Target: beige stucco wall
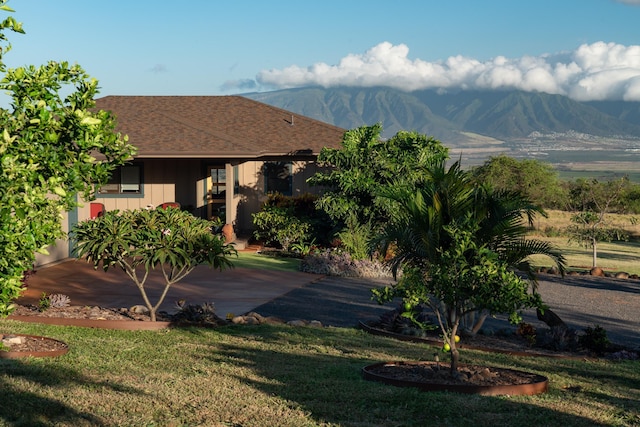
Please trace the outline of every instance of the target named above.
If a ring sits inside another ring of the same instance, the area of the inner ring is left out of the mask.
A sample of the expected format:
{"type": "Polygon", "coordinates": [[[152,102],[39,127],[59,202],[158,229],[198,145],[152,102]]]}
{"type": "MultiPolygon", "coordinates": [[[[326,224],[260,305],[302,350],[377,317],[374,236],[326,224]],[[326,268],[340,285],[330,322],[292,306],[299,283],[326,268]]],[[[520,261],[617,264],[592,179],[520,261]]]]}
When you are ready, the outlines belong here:
{"type": "MultiPolygon", "coordinates": [[[[162,159],[147,159],[143,162],[143,194],[125,197],[119,196],[99,196],[92,202],[104,204],[106,210],[130,210],[158,206],[165,202],[177,202],[196,215],[207,216],[205,187],[210,180],[207,175],[210,166],[224,166],[226,162],[217,160],[162,159]]],[[[237,234],[248,236],[253,229],[251,213],[258,211],[267,197],[264,193],[264,181],[261,171],[264,162],[258,161],[243,162],[230,160],[227,167],[228,188],[233,188],[233,165],[238,164],[239,190],[237,194],[228,194],[225,203],[228,215],[227,222],[233,223],[237,234]]],[[[317,169],[314,162],[304,161],[293,161],[293,195],[299,195],[308,192],[314,192],[313,188],[309,187],[306,181],[317,169]]],[[[50,256],[38,255],[38,266],[69,257],[69,242],[61,241],[53,247],[49,248],[50,256]]],[[[63,222],[64,230],[69,231],[69,217],[82,221],[90,218],[90,202],[85,201],[75,214],[65,215],[63,222]]]]}

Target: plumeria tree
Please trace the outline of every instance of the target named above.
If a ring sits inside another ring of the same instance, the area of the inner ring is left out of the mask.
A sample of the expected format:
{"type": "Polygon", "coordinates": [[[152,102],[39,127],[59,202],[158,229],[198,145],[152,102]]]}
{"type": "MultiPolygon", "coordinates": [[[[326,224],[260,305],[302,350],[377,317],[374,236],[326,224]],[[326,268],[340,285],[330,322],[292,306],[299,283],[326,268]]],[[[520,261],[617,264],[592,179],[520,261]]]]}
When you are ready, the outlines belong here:
{"type": "Polygon", "coordinates": [[[153,321],[171,286],[184,278],[199,265],[204,264],[220,269],[233,266],[230,257],[237,254],[232,245],[225,244],[224,237],[213,233],[213,223],[176,208],[145,210],[109,211],[103,216],[76,224],[72,231],[72,236],[76,243],[78,256],[85,258],[97,268],[101,266],[106,271],[112,267],[120,268],[129,276],[139,291],[153,321]],[[156,269],[161,271],[165,284],[160,296],[155,303],[150,300],[145,285],[151,271],[156,269]]]}
{"type": "Polygon", "coordinates": [[[457,372],[459,353],[456,345],[461,322],[468,314],[485,312],[489,314],[506,313],[512,321],[517,322],[519,318],[518,310],[528,307],[543,308],[542,302],[536,291],[533,271],[526,261],[531,254],[543,254],[549,256],[564,272],[564,258],[547,243],[525,239],[526,223],[532,221],[535,213],[540,211],[525,198],[513,193],[493,192],[490,188],[473,184],[468,173],[461,170],[457,162],[447,169],[443,161],[432,167],[415,190],[390,187],[382,192],[398,205],[398,214],[373,242],[373,248],[391,254],[390,261],[394,275],[400,278],[395,285],[375,290],[375,294],[380,302],[386,302],[400,296],[408,306],[427,305],[434,310],[443,335],[445,348],[451,351],[451,372],[457,372]],[[521,268],[524,274],[516,274],[516,267],[521,268]]]}
{"type": "Polygon", "coordinates": [[[78,194],[86,200],[92,197],[96,186],[105,183],[116,165],[122,164],[135,153],[135,148],[128,144],[126,138],[115,132],[115,120],[109,113],[95,110],[94,98],[98,92],[98,82],[85,73],[81,67],[63,62],[53,62],[40,66],[27,66],[8,70],[3,61],[5,55],[10,49],[7,32],[23,33],[23,27],[12,16],[6,0],[0,0],[0,12],[8,15],[0,24],[0,72],[4,74],[0,82],[0,90],[8,95],[9,108],[0,108],[1,133],[0,138],[0,316],[9,314],[14,307],[13,302],[23,292],[22,279],[25,272],[33,268],[36,252],[46,253],[46,248],[65,235],[62,228],[62,214],[78,206],[78,194]]]}

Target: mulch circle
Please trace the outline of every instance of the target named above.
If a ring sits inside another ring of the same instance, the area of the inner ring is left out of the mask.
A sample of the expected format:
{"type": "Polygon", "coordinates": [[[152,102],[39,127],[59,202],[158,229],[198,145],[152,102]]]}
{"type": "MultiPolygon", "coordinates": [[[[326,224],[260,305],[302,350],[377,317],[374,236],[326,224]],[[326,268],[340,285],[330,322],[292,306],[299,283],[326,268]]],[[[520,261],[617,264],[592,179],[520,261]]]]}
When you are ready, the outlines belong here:
{"type": "Polygon", "coordinates": [[[21,343],[12,343],[7,346],[9,351],[0,350],[0,359],[13,359],[29,357],[56,357],[61,356],[67,353],[69,348],[67,344],[61,341],[47,337],[19,334],[0,334],[0,339],[9,339],[16,338],[20,339],[21,343]]]}
{"type": "Polygon", "coordinates": [[[458,378],[453,378],[450,374],[447,363],[443,363],[420,361],[397,361],[393,362],[382,362],[363,367],[363,375],[365,379],[379,382],[400,387],[410,387],[417,388],[423,391],[443,391],[469,394],[492,395],[531,395],[545,393],[548,389],[548,378],[537,374],[511,369],[460,364],[458,370],[458,378]]]}

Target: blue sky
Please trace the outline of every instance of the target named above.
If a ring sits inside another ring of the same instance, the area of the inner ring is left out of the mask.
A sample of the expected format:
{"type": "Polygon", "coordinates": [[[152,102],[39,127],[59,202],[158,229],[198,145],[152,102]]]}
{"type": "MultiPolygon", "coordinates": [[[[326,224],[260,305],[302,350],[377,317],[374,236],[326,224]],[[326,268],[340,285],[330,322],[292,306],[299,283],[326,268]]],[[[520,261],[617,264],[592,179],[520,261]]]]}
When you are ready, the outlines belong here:
{"type": "Polygon", "coordinates": [[[88,73],[100,80],[101,95],[218,95],[315,85],[390,86],[406,90],[437,88],[445,90],[514,88],[564,94],[576,99],[620,99],[640,101],[640,0],[394,0],[301,0],[177,0],[10,0],[8,5],[16,11],[15,18],[23,23],[27,35],[10,34],[13,50],[3,58],[10,67],[45,64],[48,60],[64,60],[82,65],[88,73]]]}

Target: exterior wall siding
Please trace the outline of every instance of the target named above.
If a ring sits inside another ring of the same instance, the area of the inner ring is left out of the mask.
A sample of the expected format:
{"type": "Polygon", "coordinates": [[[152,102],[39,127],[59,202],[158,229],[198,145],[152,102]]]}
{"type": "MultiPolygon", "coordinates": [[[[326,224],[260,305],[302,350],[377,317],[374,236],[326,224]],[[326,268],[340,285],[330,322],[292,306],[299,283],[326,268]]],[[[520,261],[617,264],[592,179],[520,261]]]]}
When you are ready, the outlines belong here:
{"type": "MultiPolygon", "coordinates": [[[[143,194],[97,196],[93,202],[86,202],[70,215],[66,214],[63,222],[64,230],[68,231],[75,221],[83,221],[90,218],[90,203],[102,203],[107,211],[116,210],[129,210],[156,207],[166,202],[177,202],[197,216],[208,217],[204,187],[211,180],[207,178],[208,166],[224,164],[225,160],[215,159],[208,160],[196,159],[147,159],[138,161],[143,164],[143,194]]],[[[233,224],[238,235],[249,236],[253,229],[252,213],[259,211],[267,196],[264,192],[264,179],[262,175],[263,161],[251,161],[243,162],[228,160],[232,165],[238,165],[238,187],[232,198],[227,198],[225,204],[231,203],[227,210],[233,216],[226,221],[233,224]]],[[[294,196],[317,190],[309,186],[305,181],[319,169],[313,161],[294,161],[292,170],[293,176],[292,187],[294,196]]],[[[37,265],[43,265],[70,257],[69,242],[61,240],[55,245],[49,248],[50,255],[46,256],[38,254],[37,265]]],[[[234,176],[232,167],[227,169],[227,179],[234,185],[234,176]]]]}

